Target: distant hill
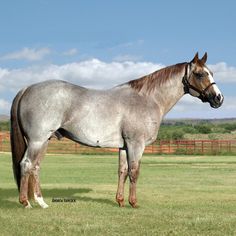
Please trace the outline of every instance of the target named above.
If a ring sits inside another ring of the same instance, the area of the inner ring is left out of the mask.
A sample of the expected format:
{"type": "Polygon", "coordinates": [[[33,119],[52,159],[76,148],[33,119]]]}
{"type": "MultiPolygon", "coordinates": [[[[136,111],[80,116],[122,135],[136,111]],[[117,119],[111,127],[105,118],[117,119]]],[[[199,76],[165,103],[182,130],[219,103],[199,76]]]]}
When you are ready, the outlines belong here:
{"type": "Polygon", "coordinates": [[[170,125],[185,124],[191,124],[208,123],[216,124],[229,123],[234,123],[236,122],[236,118],[223,118],[219,119],[164,119],[162,122],[162,124],[166,125],[170,125]]]}
{"type": "Polygon", "coordinates": [[[0,122],[3,121],[7,121],[11,118],[7,115],[0,115],[0,122]]]}

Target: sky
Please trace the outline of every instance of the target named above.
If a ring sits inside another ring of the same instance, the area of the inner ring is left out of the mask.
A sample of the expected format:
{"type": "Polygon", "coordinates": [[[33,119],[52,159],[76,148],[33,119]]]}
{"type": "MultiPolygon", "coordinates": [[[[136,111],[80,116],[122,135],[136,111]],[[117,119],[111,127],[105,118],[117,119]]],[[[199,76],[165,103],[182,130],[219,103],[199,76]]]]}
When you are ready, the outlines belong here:
{"type": "Polygon", "coordinates": [[[208,55],[207,65],[214,73],[215,81],[225,97],[222,107],[215,109],[195,98],[185,95],[167,115],[166,118],[229,118],[236,117],[236,57],[236,13],[235,15],[236,1],[232,0],[199,1],[187,0],[172,1],[168,0],[92,0],[23,0],[19,1],[3,0],[0,3],[0,114],[8,115],[13,98],[20,89],[31,84],[49,79],[60,79],[91,88],[100,89],[106,89],[147,74],[169,65],[192,60],[196,51],[202,56],[206,51],[208,55]]]}

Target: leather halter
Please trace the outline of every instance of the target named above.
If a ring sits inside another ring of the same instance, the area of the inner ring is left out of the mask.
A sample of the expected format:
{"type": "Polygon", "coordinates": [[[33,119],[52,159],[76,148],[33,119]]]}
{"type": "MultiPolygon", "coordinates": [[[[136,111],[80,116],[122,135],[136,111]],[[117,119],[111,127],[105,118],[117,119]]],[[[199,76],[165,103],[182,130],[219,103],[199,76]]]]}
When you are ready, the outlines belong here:
{"type": "Polygon", "coordinates": [[[206,94],[206,93],[208,90],[212,85],[217,84],[214,82],[210,83],[205,89],[201,90],[190,84],[188,80],[188,69],[189,63],[187,63],[187,65],[185,67],[185,74],[182,80],[182,82],[184,86],[184,90],[185,94],[189,93],[189,89],[191,89],[197,92],[198,94],[199,92],[199,96],[196,96],[204,102],[208,102],[208,100],[206,94]]]}

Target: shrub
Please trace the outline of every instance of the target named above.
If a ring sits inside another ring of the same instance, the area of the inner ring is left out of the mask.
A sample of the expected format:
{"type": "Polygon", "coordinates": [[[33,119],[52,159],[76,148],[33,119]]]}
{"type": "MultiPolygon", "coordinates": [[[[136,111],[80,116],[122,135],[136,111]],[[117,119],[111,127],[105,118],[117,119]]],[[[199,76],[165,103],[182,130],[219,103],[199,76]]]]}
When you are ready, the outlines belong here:
{"type": "Polygon", "coordinates": [[[199,133],[203,134],[207,134],[211,133],[211,126],[206,124],[199,124],[201,125],[196,125],[195,128],[199,133]]]}
{"type": "Polygon", "coordinates": [[[222,127],[228,132],[230,132],[236,130],[236,123],[229,123],[227,124],[223,124],[222,127]]]}
{"type": "Polygon", "coordinates": [[[1,122],[0,123],[0,131],[9,131],[10,129],[10,122],[8,121],[3,121],[1,122]]]}
{"type": "Polygon", "coordinates": [[[183,127],[183,132],[193,134],[199,133],[198,132],[195,128],[190,126],[185,126],[187,127],[183,127]]]}
{"type": "Polygon", "coordinates": [[[181,130],[176,130],[175,132],[174,130],[171,136],[173,136],[171,138],[172,140],[176,140],[183,139],[184,136],[184,132],[181,130]]]}

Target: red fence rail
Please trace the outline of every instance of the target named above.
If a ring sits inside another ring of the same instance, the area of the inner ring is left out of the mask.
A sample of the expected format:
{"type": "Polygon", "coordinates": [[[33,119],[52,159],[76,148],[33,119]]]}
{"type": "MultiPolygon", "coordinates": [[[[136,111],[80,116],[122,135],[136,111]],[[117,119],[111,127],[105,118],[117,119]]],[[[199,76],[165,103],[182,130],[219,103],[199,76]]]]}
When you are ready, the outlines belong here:
{"type": "MultiPolygon", "coordinates": [[[[216,155],[229,153],[230,154],[236,154],[236,140],[174,140],[166,141],[160,140],[162,141],[157,141],[151,145],[145,148],[145,153],[154,154],[203,154],[203,155],[207,154],[216,155]]],[[[56,139],[52,138],[49,143],[47,153],[63,153],[74,154],[79,153],[83,154],[104,153],[111,153],[119,151],[114,148],[93,148],[81,145],[70,140],[64,138],[59,141],[56,139]]],[[[0,133],[0,152],[11,152],[10,145],[10,137],[9,133],[0,133]]]]}

